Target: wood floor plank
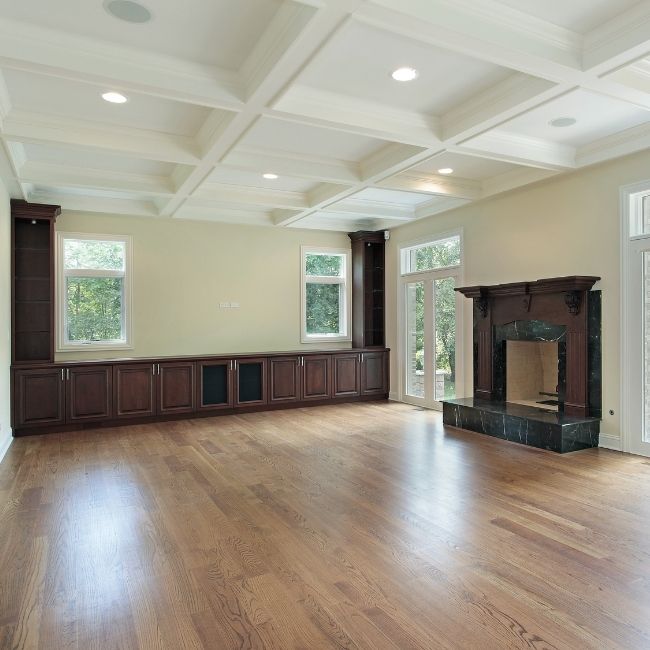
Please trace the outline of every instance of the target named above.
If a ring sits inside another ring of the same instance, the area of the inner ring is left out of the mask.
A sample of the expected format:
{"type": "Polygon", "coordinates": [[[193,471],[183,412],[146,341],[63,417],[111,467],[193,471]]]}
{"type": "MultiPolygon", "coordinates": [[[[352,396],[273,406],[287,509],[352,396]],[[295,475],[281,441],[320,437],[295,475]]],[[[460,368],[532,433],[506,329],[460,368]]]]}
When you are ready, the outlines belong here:
{"type": "Polygon", "coordinates": [[[399,404],[378,402],[246,414],[16,439],[0,468],[0,649],[89,650],[173,650],[302,649],[399,650],[535,648],[636,650],[650,647],[650,460],[600,449],[560,455],[442,426],[440,414],[399,404]]]}

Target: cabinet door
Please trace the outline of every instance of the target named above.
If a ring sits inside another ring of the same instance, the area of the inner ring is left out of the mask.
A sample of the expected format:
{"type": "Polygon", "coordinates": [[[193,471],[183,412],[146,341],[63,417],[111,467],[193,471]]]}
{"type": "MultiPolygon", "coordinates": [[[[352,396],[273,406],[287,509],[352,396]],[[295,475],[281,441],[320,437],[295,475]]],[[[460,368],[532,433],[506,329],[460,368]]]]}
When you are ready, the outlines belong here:
{"type": "Polygon", "coordinates": [[[270,402],[286,402],[299,401],[301,396],[300,383],[300,357],[282,357],[269,359],[270,377],[270,402]]]}
{"type": "Polygon", "coordinates": [[[157,364],[158,380],[158,413],[162,414],[191,412],[195,410],[195,388],[194,384],[195,366],[194,362],[166,362],[157,364]]]}
{"type": "Polygon", "coordinates": [[[359,363],[360,353],[333,354],[333,397],[352,396],[359,395],[360,388],[359,363]]]}
{"type": "Polygon", "coordinates": [[[217,360],[213,361],[202,361],[197,363],[197,409],[202,410],[211,410],[227,408],[231,408],[233,404],[233,372],[234,362],[230,360],[217,360]]]}
{"type": "Polygon", "coordinates": [[[66,369],[66,418],[68,422],[106,419],[110,419],[112,412],[112,366],[103,365],[101,366],[79,367],[66,369]]]}
{"type": "Polygon", "coordinates": [[[302,357],[302,400],[310,400],[329,399],[331,389],[330,382],[330,355],[312,355],[302,357]]]}
{"type": "Polygon", "coordinates": [[[246,358],[234,360],[236,393],[235,396],[235,406],[241,406],[262,405],[267,403],[267,358],[246,358]]]}
{"type": "Polygon", "coordinates": [[[155,416],[155,364],[147,363],[138,364],[115,364],[113,369],[114,405],[114,416],[118,418],[129,418],[155,416]]]}
{"type": "Polygon", "coordinates": [[[383,352],[365,352],[361,354],[361,392],[363,395],[372,394],[382,394],[387,392],[387,383],[386,354],[383,352]]]}
{"type": "Polygon", "coordinates": [[[16,370],[14,376],[14,426],[18,428],[35,425],[56,425],[65,423],[65,371],[61,368],[46,368],[48,369],[16,370]]]}

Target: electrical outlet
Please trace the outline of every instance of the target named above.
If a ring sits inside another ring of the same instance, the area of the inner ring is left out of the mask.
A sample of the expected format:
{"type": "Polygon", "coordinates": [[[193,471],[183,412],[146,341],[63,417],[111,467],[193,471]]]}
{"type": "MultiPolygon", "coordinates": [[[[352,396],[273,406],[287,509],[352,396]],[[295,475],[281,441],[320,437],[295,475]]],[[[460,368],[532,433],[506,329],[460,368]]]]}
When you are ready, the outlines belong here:
{"type": "Polygon", "coordinates": [[[240,303],[236,302],[231,302],[230,305],[231,308],[240,308],[240,303]]]}
{"type": "Polygon", "coordinates": [[[230,303],[226,302],[220,302],[219,304],[219,308],[224,309],[230,308],[230,303]]]}

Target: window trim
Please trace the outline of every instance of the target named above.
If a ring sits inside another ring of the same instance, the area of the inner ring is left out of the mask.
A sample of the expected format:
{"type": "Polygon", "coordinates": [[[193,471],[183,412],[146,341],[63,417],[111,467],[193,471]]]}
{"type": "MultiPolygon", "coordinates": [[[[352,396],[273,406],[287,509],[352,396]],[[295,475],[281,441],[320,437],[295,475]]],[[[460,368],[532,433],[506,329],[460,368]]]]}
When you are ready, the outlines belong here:
{"type": "Polygon", "coordinates": [[[56,347],[56,352],[64,352],[98,350],[129,350],[134,348],[133,337],[132,245],[132,239],[130,235],[66,232],[57,232],[57,241],[55,258],[56,272],[56,322],[57,326],[56,347]],[[84,277],[124,277],[124,292],[123,315],[125,340],[113,341],[65,342],[65,309],[64,305],[66,269],[64,267],[64,242],[68,239],[95,241],[117,241],[125,243],[125,268],[123,273],[118,271],[89,269],[84,271],[84,277]]]}
{"type": "Polygon", "coordinates": [[[301,246],[301,343],[351,342],[351,317],[352,307],[351,284],[351,250],[346,248],[307,246],[301,246]],[[340,305],[340,311],[344,312],[339,316],[344,328],[343,334],[323,335],[308,335],[306,331],[307,316],[306,311],[306,286],[311,277],[312,282],[324,284],[339,284],[343,286],[344,298],[340,305]],[[319,254],[340,255],[344,257],[345,269],[344,278],[319,276],[308,276],[305,271],[306,265],[306,258],[308,254],[319,254]]]}

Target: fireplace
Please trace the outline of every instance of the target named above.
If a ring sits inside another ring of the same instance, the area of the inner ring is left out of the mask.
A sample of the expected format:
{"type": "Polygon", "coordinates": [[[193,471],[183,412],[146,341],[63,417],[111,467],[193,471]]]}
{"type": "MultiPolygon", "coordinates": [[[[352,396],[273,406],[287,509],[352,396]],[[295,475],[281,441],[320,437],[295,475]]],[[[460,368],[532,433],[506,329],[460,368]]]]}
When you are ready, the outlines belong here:
{"type": "Polygon", "coordinates": [[[597,446],[601,408],[601,292],[591,290],[598,278],[583,275],[511,284],[460,288],[456,290],[474,300],[474,397],[443,402],[444,423],[560,452],[597,446]]]}
{"type": "Polygon", "coordinates": [[[506,344],[506,402],[535,407],[557,412],[559,408],[559,346],[557,341],[528,341],[508,340],[506,344]]]}

